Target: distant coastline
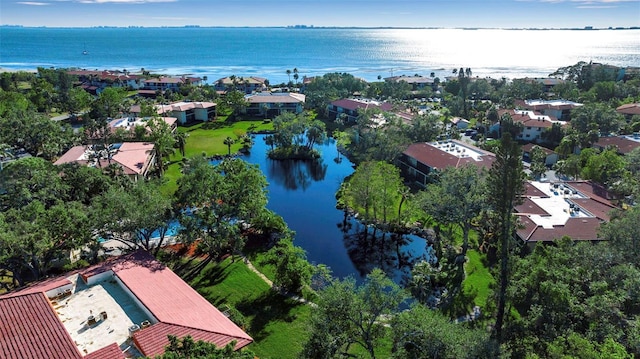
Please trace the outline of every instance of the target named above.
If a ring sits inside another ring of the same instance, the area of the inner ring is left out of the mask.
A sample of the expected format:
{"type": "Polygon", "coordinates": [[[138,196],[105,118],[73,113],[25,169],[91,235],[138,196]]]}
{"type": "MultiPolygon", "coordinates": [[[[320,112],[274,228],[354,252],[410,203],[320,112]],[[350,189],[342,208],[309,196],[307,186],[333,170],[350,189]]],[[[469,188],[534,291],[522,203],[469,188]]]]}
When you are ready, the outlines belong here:
{"type": "Polygon", "coordinates": [[[208,28],[219,29],[229,28],[230,29],[241,29],[245,28],[252,29],[310,29],[361,29],[365,30],[386,29],[421,29],[436,30],[440,29],[479,30],[511,30],[544,31],[558,30],[579,31],[618,30],[636,30],[640,29],[640,25],[628,27],[594,27],[590,26],[580,27],[546,27],[542,28],[532,27],[440,27],[409,27],[387,26],[370,27],[356,26],[325,26],[303,25],[269,26],[207,26],[193,25],[171,26],[90,26],[80,27],[58,26],[25,26],[21,25],[3,24],[0,28],[39,28],[62,29],[116,29],[120,28],[127,29],[137,28],[146,29],[160,29],[164,28],[175,29],[183,28],[187,29],[191,28],[204,29],[208,28]]]}

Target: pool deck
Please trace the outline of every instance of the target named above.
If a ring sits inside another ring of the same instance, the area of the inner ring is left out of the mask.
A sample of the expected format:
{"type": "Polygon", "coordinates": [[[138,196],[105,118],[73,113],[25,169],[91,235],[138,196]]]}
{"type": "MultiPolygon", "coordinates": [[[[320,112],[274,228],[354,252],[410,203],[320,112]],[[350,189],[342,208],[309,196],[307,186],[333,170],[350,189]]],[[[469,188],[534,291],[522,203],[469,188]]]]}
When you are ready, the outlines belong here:
{"type": "Polygon", "coordinates": [[[117,343],[127,356],[135,357],[142,356],[132,344],[129,338],[129,328],[135,324],[139,325],[144,321],[149,319],[141,309],[125,291],[112,279],[107,279],[90,286],[83,283],[82,279],[76,275],[70,278],[76,285],[71,295],[58,301],[52,302],[53,308],[83,355],[90,353],[113,343],[117,343]],[[91,315],[96,319],[95,323],[88,322],[91,315]],[[101,317],[102,312],[106,312],[106,318],[101,317]]]}

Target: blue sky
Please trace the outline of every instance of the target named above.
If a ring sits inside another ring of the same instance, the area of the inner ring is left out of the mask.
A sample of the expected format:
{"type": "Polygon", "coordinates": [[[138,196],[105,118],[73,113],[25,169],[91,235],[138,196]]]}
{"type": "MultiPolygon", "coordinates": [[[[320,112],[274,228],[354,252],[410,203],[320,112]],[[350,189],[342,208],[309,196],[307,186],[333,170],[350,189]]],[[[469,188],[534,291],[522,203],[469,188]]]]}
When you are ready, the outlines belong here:
{"type": "Polygon", "coordinates": [[[581,27],[590,25],[599,28],[640,26],[640,0],[0,0],[0,25],[11,25],[67,27],[106,26],[178,26],[189,25],[212,26],[283,26],[299,24],[319,26],[354,26],[375,27],[379,26],[410,27],[581,27]]]}

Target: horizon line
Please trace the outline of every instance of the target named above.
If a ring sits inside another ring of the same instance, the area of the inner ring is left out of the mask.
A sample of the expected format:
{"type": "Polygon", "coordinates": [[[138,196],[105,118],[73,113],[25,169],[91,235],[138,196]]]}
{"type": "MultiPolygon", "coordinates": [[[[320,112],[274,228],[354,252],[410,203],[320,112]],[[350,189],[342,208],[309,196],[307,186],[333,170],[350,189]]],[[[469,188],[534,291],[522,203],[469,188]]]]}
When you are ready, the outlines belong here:
{"type": "Polygon", "coordinates": [[[431,29],[435,30],[440,29],[481,30],[583,30],[587,31],[598,30],[636,30],[640,29],[640,25],[625,27],[620,26],[598,27],[589,26],[579,27],[466,27],[455,26],[451,27],[439,27],[397,26],[326,26],[304,25],[283,25],[261,26],[222,26],[210,25],[206,26],[198,25],[178,25],[152,26],[130,25],[115,26],[109,25],[81,26],[49,26],[45,25],[39,26],[28,26],[17,24],[0,24],[0,27],[19,28],[41,28],[64,29],[89,29],[112,28],[145,28],[149,29],[172,28],[247,28],[265,29],[274,28],[303,30],[307,29],[311,30],[316,29],[431,29]]]}

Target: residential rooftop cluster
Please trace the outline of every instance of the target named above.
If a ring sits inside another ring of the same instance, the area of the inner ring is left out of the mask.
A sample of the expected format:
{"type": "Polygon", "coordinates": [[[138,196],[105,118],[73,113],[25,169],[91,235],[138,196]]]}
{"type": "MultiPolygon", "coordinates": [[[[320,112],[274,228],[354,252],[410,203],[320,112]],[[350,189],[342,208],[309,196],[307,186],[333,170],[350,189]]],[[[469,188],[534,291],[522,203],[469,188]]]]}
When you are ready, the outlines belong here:
{"type": "Polygon", "coordinates": [[[4,295],[0,295],[0,357],[8,358],[55,359],[121,359],[127,357],[147,356],[152,357],[163,353],[168,341],[168,334],[182,337],[189,335],[196,340],[204,340],[222,347],[234,341],[237,350],[249,344],[254,340],[229,319],[227,315],[216,308],[166,266],[158,262],[147,251],[139,250],[85,269],[49,279],[4,295]]]}

